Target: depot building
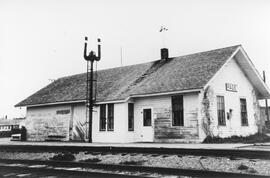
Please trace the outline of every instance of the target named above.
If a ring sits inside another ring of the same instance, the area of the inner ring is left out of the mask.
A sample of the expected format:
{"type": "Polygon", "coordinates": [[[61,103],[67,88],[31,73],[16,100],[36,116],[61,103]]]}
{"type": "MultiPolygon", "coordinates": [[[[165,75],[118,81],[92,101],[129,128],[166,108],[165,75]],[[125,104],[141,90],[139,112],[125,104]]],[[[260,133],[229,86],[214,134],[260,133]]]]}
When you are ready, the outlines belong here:
{"type": "MultiPolygon", "coordinates": [[[[93,110],[92,131],[92,142],[113,142],[117,143],[140,142],[201,142],[208,136],[229,137],[234,135],[241,136],[246,136],[257,133],[261,123],[258,99],[270,98],[270,92],[241,45],[229,47],[177,57],[169,57],[167,48],[162,50],[161,59],[146,63],[97,71],[96,103],[93,110]]],[[[27,131],[27,139],[31,141],[59,140],[66,141],[86,141],[88,137],[88,116],[86,106],[86,72],[58,79],[17,104],[16,107],[27,107],[25,124],[27,131]]]]}

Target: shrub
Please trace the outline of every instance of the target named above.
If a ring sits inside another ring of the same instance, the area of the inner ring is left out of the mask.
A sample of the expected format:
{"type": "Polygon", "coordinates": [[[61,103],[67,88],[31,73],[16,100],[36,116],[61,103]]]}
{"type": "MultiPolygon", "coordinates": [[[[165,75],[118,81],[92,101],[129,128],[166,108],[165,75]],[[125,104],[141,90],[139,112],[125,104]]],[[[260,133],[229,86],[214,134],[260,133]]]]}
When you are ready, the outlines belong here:
{"type": "Polygon", "coordinates": [[[264,134],[258,133],[256,133],[256,134],[245,137],[239,136],[233,136],[225,138],[215,137],[208,136],[204,139],[203,143],[255,143],[270,142],[270,137],[264,134]]]}
{"type": "Polygon", "coordinates": [[[55,155],[51,158],[50,159],[50,160],[59,161],[74,161],[75,160],[75,156],[73,154],[69,153],[60,153],[62,154],[55,155]]]}
{"type": "Polygon", "coordinates": [[[249,169],[249,167],[245,165],[241,164],[240,167],[239,165],[237,169],[240,170],[245,170],[249,169]]]}

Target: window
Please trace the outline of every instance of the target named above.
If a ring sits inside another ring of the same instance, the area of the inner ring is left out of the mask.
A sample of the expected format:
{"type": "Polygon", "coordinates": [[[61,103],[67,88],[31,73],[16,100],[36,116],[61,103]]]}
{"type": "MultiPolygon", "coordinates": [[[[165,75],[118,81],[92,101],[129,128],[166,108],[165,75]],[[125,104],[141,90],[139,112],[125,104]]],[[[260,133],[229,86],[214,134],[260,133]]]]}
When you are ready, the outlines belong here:
{"type": "Polygon", "coordinates": [[[100,105],[100,131],[105,131],[106,129],[106,105],[104,104],[102,105],[100,105]]]}
{"type": "Polygon", "coordinates": [[[151,126],[152,124],[151,122],[152,118],[151,120],[152,114],[151,113],[151,109],[143,109],[143,126],[151,126]]]}
{"type": "Polygon", "coordinates": [[[246,99],[241,98],[240,101],[241,116],[241,125],[244,126],[248,126],[247,112],[247,108],[246,99]]]}
{"type": "Polygon", "coordinates": [[[114,129],[114,104],[108,104],[108,115],[107,115],[106,110],[106,104],[102,104],[101,106],[100,104],[100,131],[105,131],[106,129],[106,123],[107,125],[107,130],[109,131],[113,131],[114,129]],[[107,117],[106,119],[106,115],[107,117]]]}
{"type": "Polygon", "coordinates": [[[172,96],[172,125],[175,126],[184,126],[184,121],[183,104],[183,95],[179,95],[175,96],[172,96]]]}
{"type": "Polygon", "coordinates": [[[113,131],[114,129],[114,104],[108,104],[108,115],[107,130],[109,131],[113,131]]]}
{"type": "Polygon", "coordinates": [[[217,107],[218,121],[218,125],[222,125],[224,126],[226,125],[225,114],[225,107],[224,100],[224,96],[217,96],[217,107]]]}
{"type": "Polygon", "coordinates": [[[132,103],[128,103],[128,131],[134,131],[134,104],[132,103]]]}

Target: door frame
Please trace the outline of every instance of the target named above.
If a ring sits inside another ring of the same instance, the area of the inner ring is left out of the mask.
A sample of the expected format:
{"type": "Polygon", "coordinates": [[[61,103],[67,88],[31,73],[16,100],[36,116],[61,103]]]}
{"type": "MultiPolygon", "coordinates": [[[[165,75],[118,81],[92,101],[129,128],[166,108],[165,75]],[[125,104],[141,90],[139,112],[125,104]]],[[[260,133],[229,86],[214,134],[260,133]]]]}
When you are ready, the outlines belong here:
{"type": "Polygon", "coordinates": [[[144,135],[144,129],[151,129],[152,135],[151,141],[144,140],[144,136],[142,139],[142,142],[153,142],[154,140],[154,120],[153,115],[154,117],[153,112],[153,107],[151,106],[147,107],[149,106],[144,106],[140,109],[142,109],[142,120],[141,124],[143,124],[141,125],[142,131],[142,135],[144,135]],[[144,123],[144,114],[143,116],[144,112],[144,109],[151,109],[151,126],[145,126],[143,125],[144,123]]]}

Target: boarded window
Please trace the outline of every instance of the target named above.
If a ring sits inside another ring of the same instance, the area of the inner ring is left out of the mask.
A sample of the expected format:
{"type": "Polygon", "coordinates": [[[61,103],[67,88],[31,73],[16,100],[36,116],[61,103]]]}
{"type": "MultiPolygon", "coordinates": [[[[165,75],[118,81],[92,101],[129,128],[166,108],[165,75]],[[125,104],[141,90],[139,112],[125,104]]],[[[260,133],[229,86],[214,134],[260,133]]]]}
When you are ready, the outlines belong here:
{"type": "Polygon", "coordinates": [[[218,121],[218,125],[226,126],[224,125],[226,125],[225,114],[225,107],[224,100],[224,96],[217,96],[217,107],[218,121]]]}
{"type": "Polygon", "coordinates": [[[114,104],[108,104],[108,120],[107,125],[108,123],[107,128],[108,131],[113,131],[114,129],[114,104]]]}
{"type": "Polygon", "coordinates": [[[241,116],[241,125],[244,126],[248,126],[247,110],[247,108],[246,99],[241,98],[240,101],[241,116]]]}
{"type": "Polygon", "coordinates": [[[70,110],[58,110],[57,109],[56,114],[60,114],[59,115],[61,114],[64,115],[65,114],[69,114],[70,112],[70,110]]]}
{"type": "Polygon", "coordinates": [[[105,131],[106,129],[106,105],[104,104],[102,105],[100,105],[100,131],[105,131]]]}
{"type": "Polygon", "coordinates": [[[128,131],[134,131],[134,104],[132,103],[128,103],[128,131]]]}
{"type": "Polygon", "coordinates": [[[184,126],[184,120],[183,103],[183,95],[175,95],[177,96],[172,96],[172,125],[175,126],[184,126]]]}
{"type": "Polygon", "coordinates": [[[151,126],[152,124],[151,122],[152,118],[151,120],[152,114],[151,113],[151,109],[144,109],[143,112],[143,126],[151,126]]]}

